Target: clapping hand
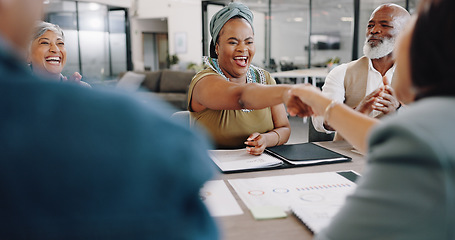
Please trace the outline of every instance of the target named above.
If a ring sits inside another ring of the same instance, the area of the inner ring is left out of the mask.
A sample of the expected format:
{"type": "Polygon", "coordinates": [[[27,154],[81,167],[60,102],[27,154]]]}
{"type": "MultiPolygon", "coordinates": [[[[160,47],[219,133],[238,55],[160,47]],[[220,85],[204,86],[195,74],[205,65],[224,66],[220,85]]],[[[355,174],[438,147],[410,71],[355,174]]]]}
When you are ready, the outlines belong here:
{"type": "Polygon", "coordinates": [[[358,105],[355,109],[360,112],[366,114],[370,114],[374,110],[378,111],[384,114],[388,114],[395,111],[400,105],[400,104],[396,97],[394,89],[390,85],[386,77],[384,75],[383,80],[384,86],[379,88],[375,90],[371,93],[366,96],[358,105]]]}
{"type": "Polygon", "coordinates": [[[375,104],[377,104],[379,96],[383,91],[384,90],[382,87],[375,90],[363,98],[361,102],[359,103],[355,109],[355,110],[359,112],[367,115],[371,113],[375,108],[375,104]]]}
{"type": "Polygon", "coordinates": [[[397,100],[396,95],[394,90],[390,85],[386,77],[384,75],[383,80],[384,86],[379,94],[379,96],[373,106],[373,109],[377,111],[381,112],[384,114],[388,114],[396,111],[399,106],[400,106],[400,102],[397,100]]]}
{"type": "Polygon", "coordinates": [[[77,72],[75,72],[69,79],[69,81],[78,82],[80,82],[82,78],[81,74],[77,72]]]}
{"type": "Polygon", "coordinates": [[[62,81],[74,82],[79,83],[81,81],[82,77],[80,73],[76,72],[68,79],[66,76],[62,76],[62,81]]]}

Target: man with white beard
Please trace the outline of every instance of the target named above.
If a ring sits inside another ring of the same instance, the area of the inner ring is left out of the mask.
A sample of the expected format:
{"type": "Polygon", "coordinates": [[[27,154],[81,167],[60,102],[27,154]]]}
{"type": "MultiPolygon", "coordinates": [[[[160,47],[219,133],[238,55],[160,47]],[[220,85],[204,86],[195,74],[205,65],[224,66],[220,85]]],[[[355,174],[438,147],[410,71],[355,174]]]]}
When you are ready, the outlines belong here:
{"type": "MultiPolygon", "coordinates": [[[[394,92],[390,85],[393,80],[395,68],[395,58],[392,54],[396,38],[405,26],[406,22],[410,19],[410,15],[407,10],[400,6],[395,4],[383,4],[374,10],[370,17],[366,31],[366,40],[363,50],[365,55],[359,59],[346,64],[343,64],[333,69],[328,75],[322,88],[324,93],[329,97],[335,101],[344,103],[362,113],[378,118],[382,116],[396,111],[401,105],[394,95],[394,92]]],[[[324,116],[313,117],[313,124],[316,130],[321,132],[332,133],[334,129],[324,123],[324,116]]],[[[338,133],[333,140],[341,140],[343,139],[338,133]]]]}

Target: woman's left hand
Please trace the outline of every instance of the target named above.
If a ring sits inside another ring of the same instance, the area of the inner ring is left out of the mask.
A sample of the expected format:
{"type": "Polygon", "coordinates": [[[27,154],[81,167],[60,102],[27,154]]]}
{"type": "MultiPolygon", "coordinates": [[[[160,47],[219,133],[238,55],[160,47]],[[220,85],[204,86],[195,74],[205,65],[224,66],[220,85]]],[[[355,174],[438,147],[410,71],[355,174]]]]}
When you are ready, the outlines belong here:
{"type": "Polygon", "coordinates": [[[79,83],[80,81],[81,83],[82,76],[79,74],[81,73],[75,72],[69,79],[65,76],[61,75],[62,81],[75,82],[79,83]]]}
{"type": "Polygon", "coordinates": [[[69,79],[69,81],[80,82],[82,78],[81,74],[77,72],[75,72],[69,79]]]}
{"type": "Polygon", "coordinates": [[[251,134],[247,139],[245,143],[247,145],[246,149],[249,154],[254,155],[261,155],[264,151],[267,145],[266,142],[266,138],[261,134],[256,132],[256,133],[251,134]]]}

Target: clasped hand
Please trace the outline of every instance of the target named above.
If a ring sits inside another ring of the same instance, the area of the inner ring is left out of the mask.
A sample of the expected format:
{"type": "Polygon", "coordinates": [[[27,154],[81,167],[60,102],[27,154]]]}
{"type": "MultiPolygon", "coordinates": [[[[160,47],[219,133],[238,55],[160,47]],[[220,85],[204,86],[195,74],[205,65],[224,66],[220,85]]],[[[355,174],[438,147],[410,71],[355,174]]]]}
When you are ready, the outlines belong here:
{"type": "Polygon", "coordinates": [[[384,114],[388,114],[395,111],[400,106],[400,102],[397,100],[394,89],[390,86],[385,76],[384,75],[383,80],[384,86],[379,88],[375,90],[371,93],[366,96],[358,105],[355,110],[365,114],[370,114],[374,110],[378,111],[384,114]]]}

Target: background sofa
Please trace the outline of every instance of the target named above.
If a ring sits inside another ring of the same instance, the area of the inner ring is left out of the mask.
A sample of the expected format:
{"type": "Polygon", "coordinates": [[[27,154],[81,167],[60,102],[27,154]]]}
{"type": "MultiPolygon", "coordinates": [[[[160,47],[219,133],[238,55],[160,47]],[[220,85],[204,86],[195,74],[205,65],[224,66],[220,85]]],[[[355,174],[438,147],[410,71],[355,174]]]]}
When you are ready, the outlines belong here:
{"type": "Polygon", "coordinates": [[[121,88],[130,91],[135,91],[140,95],[144,95],[151,94],[155,95],[169,103],[179,110],[187,110],[187,94],[189,85],[196,72],[192,71],[158,70],[160,71],[139,71],[125,72],[120,74],[118,79],[117,88],[121,88]]]}

